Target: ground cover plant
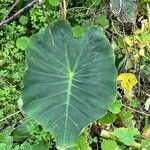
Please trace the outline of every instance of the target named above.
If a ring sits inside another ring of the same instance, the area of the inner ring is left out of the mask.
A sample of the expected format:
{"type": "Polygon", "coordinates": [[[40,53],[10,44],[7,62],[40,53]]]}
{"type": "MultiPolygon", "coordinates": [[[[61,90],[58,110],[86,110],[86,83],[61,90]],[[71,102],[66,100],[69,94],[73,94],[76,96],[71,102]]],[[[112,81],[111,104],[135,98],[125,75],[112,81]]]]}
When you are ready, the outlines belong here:
{"type": "Polygon", "coordinates": [[[150,54],[150,15],[149,0],[134,0],[122,1],[114,0],[110,1],[98,0],[83,0],[79,1],[71,0],[66,1],[52,0],[39,1],[19,0],[15,1],[9,0],[2,0],[0,7],[0,47],[0,114],[0,149],[5,150],[28,150],[32,149],[39,150],[43,149],[48,150],[62,149],[101,150],[124,150],[137,149],[150,150],[150,123],[149,119],[150,115],[150,54]],[[46,72],[65,77],[63,78],[47,77],[43,78],[42,72],[46,72]],[[48,99],[42,100],[42,98],[50,97],[60,91],[66,91],[52,100],[48,99]],[[77,103],[71,94],[81,99],[81,103],[77,103]],[[39,102],[33,104],[33,100],[41,98],[39,102]],[[73,80],[85,81],[85,85],[78,82],[73,80]],[[56,111],[54,107],[58,105],[62,106],[56,111]],[[115,84],[117,81],[117,92],[115,92],[115,84]],[[84,78],[95,73],[98,75],[84,78]],[[58,122],[56,118],[60,117],[63,116],[58,122]],[[82,116],[86,114],[87,120],[82,116]],[[46,113],[41,117],[39,114],[46,113]],[[95,93],[91,96],[89,92],[95,93]],[[117,78],[115,69],[118,73],[117,78]],[[55,43],[53,46],[53,38],[55,43]],[[48,51],[52,52],[49,55],[48,51]],[[78,70],[81,71],[78,75],[78,70]],[[59,86],[58,81],[61,83],[59,86]]]}

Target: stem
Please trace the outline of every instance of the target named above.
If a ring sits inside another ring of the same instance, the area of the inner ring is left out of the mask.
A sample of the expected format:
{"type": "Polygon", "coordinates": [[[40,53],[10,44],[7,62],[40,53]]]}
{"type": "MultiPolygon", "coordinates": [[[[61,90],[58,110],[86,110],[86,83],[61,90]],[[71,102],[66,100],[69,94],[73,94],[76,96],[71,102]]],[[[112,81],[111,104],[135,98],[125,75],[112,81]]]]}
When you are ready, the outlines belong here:
{"type": "Polygon", "coordinates": [[[5,19],[6,21],[6,19],[10,13],[14,8],[20,1],[21,0],[16,0],[15,3],[14,3],[6,14],[1,22],[3,22],[5,19]]]}
{"type": "Polygon", "coordinates": [[[146,116],[150,116],[150,114],[149,114],[145,112],[134,109],[123,104],[123,108],[124,107],[132,111],[146,116]]]}
{"type": "Polygon", "coordinates": [[[21,112],[22,111],[18,111],[14,113],[9,115],[6,117],[0,120],[0,122],[1,122],[17,114],[21,112]]]}
{"type": "Polygon", "coordinates": [[[32,7],[32,6],[36,1],[37,0],[33,0],[33,1],[20,10],[12,16],[9,18],[5,20],[0,22],[0,26],[1,28],[4,24],[5,25],[10,22],[22,13],[31,7],[32,7]]]}
{"type": "Polygon", "coordinates": [[[66,20],[67,12],[67,8],[66,1],[65,0],[61,0],[60,8],[61,10],[62,19],[65,20],[66,20]]]}
{"type": "MultiPolygon", "coordinates": [[[[117,140],[118,142],[118,140],[112,133],[112,132],[102,129],[101,132],[100,136],[104,138],[115,140],[117,140]]],[[[134,144],[130,145],[132,147],[136,149],[141,149],[141,144],[136,142],[134,144]]],[[[126,146],[128,146],[127,144],[126,146]]]]}
{"type": "Polygon", "coordinates": [[[145,128],[148,128],[149,124],[149,116],[145,116],[145,128]]]}

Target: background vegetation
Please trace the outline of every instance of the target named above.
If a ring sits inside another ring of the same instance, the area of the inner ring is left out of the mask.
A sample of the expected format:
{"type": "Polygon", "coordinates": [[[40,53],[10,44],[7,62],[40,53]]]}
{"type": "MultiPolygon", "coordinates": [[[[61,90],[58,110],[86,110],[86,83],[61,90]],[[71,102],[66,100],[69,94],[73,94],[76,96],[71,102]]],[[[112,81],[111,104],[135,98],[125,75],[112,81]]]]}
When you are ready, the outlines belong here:
{"type": "MultiPolygon", "coordinates": [[[[78,1],[74,0],[67,0],[67,19],[71,23],[74,35],[76,37],[80,36],[87,27],[93,25],[97,25],[102,29],[112,45],[116,58],[116,65],[118,72],[118,89],[117,98],[110,108],[106,115],[86,128],[80,136],[78,141],[79,149],[83,150],[87,150],[91,149],[96,150],[124,150],[137,149],[150,150],[150,15],[149,0],[127,1],[123,1],[123,5],[119,5],[117,0],[108,1],[110,0],[82,0],[78,1]]],[[[35,33],[48,24],[61,18],[62,8],[58,5],[59,1],[55,0],[44,0],[44,7],[37,2],[28,9],[24,10],[21,14],[17,16],[8,23],[2,24],[4,20],[3,19],[14,3],[12,0],[1,0],[0,5],[0,20],[2,20],[0,24],[0,132],[0,150],[41,150],[56,149],[55,140],[51,134],[43,130],[42,127],[33,120],[24,115],[20,110],[22,104],[21,95],[21,90],[23,85],[22,78],[27,66],[25,62],[25,48],[28,42],[28,38],[35,33]]],[[[5,19],[6,20],[12,16],[21,9],[29,4],[30,0],[21,0],[11,11],[5,19]]]]}

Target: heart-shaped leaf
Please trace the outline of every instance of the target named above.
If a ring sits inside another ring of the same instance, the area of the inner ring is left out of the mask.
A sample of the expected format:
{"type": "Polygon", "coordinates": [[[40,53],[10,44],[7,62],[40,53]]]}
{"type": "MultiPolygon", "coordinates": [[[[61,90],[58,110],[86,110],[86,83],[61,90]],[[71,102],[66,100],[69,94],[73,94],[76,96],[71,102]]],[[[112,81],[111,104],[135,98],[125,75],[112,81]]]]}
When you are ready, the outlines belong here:
{"type": "Polygon", "coordinates": [[[24,104],[23,109],[26,113],[37,120],[48,130],[55,135],[58,147],[62,149],[66,149],[74,146],[79,134],[83,128],[93,121],[103,116],[106,112],[108,107],[115,98],[116,92],[116,72],[113,51],[108,41],[98,27],[90,27],[80,38],[74,39],[70,24],[65,21],[59,21],[48,27],[44,28],[38,33],[32,37],[29,45],[26,51],[28,69],[25,75],[24,79],[23,100],[24,104]]]}

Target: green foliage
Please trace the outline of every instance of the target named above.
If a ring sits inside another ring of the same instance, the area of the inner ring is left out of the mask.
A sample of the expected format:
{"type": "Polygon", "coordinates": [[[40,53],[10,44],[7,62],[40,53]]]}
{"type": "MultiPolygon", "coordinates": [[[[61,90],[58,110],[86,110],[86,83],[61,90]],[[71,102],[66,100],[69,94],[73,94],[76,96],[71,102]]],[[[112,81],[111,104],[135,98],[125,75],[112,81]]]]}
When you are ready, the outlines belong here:
{"type": "Polygon", "coordinates": [[[150,140],[142,140],[142,146],[143,150],[149,150],[150,148],[150,140]]]}
{"type": "Polygon", "coordinates": [[[49,0],[49,3],[54,6],[57,6],[59,4],[59,0],[49,0]]]}
{"type": "Polygon", "coordinates": [[[74,37],[78,38],[76,37],[80,37],[83,32],[83,28],[82,27],[77,25],[78,26],[73,27],[72,31],[73,29],[73,33],[74,37]]]}
{"type": "Polygon", "coordinates": [[[84,133],[80,135],[78,141],[77,140],[78,148],[80,150],[91,150],[90,145],[89,147],[88,137],[87,133],[84,133]]]}
{"type": "MultiPolygon", "coordinates": [[[[109,107],[109,111],[103,118],[96,121],[100,127],[92,129],[90,124],[85,131],[83,131],[78,140],[78,144],[70,149],[80,150],[85,149],[101,149],[119,148],[122,150],[136,149],[149,150],[150,141],[149,140],[150,137],[149,120],[148,114],[150,114],[149,107],[149,95],[150,91],[149,82],[150,68],[149,64],[150,56],[150,25],[149,27],[150,13],[149,6],[150,0],[140,0],[135,3],[131,0],[124,1],[116,0],[66,0],[67,4],[67,17],[73,28],[74,37],[78,39],[83,34],[86,28],[92,25],[97,25],[99,28],[103,29],[111,44],[115,53],[116,65],[118,70],[118,74],[127,73],[133,73],[137,78],[138,83],[134,85],[130,91],[131,102],[123,89],[119,83],[118,88],[117,100],[109,107]],[[122,135],[125,135],[138,143],[128,146],[119,138],[115,138],[110,132],[123,127],[127,129],[136,128],[141,133],[135,139],[133,135],[126,134],[126,130],[121,131],[122,135]],[[106,135],[101,133],[106,129],[106,135]]],[[[33,35],[48,24],[47,19],[51,23],[61,18],[60,13],[60,8],[58,4],[58,0],[44,0],[43,2],[45,6],[44,13],[42,7],[38,3],[22,13],[22,15],[18,16],[12,21],[6,25],[0,28],[0,131],[0,150],[4,150],[41,149],[50,149],[55,150],[56,146],[54,138],[49,132],[44,131],[40,125],[29,118],[21,112],[17,113],[22,107],[21,94],[20,92],[23,86],[22,79],[24,72],[27,68],[25,61],[25,57],[24,42],[19,42],[20,47],[17,47],[16,41],[22,37],[29,37],[33,35]],[[12,126],[16,128],[6,128],[12,126]],[[47,14],[47,18],[43,14],[47,14]],[[14,129],[13,131],[8,129],[14,129]]],[[[0,5],[0,21],[5,16],[12,5],[15,2],[11,0],[1,0],[0,5]]],[[[25,6],[31,1],[27,0],[23,1],[21,0],[8,16],[8,18],[25,6]]]]}
{"type": "Polygon", "coordinates": [[[133,145],[135,143],[134,136],[135,136],[140,134],[137,128],[119,128],[115,129],[115,131],[113,133],[113,135],[117,137],[119,140],[127,145],[133,145]]]}
{"type": "Polygon", "coordinates": [[[101,27],[105,28],[104,29],[109,27],[109,20],[108,20],[106,15],[100,14],[99,16],[98,14],[96,18],[99,23],[100,23],[101,27]]]}
{"type": "Polygon", "coordinates": [[[121,21],[126,22],[135,21],[136,14],[137,12],[136,13],[137,9],[137,5],[135,1],[136,0],[128,0],[124,1],[120,0],[113,0],[111,1],[112,9],[116,15],[117,16],[118,16],[121,21]]]}
{"type": "Polygon", "coordinates": [[[26,25],[27,24],[29,20],[28,17],[24,16],[22,16],[19,18],[19,22],[23,25],[26,25]]]}
{"type": "Polygon", "coordinates": [[[106,124],[111,124],[115,122],[116,120],[116,115],[112,113],[110,113],[108,112],[106,115],[99,120],[101,122],[99,123],[106,124]]]}
{"type": "Polygon", "coordinates": [[[18,38],[16,42],[16,46],[21,49],[24,50],[25,50],[29,43],[29,38],[24,36],[19,38],[18,38]]]}
{"type": "Polygon", "coordinates": [[[106,140],[104,139],[101,144],[101,146],[102,150],[120,150],[120,149],[116,142],[112,140],[106,140]]]}
{"type": "MultiPolygon", "coordinates": [[[[39,6],[35,5],[29,12],[30,13],[26,13],[17,20],[11,23],[0,29],[0,38],[1,36],[0,45],[0,58],[1,62],[0,69],[0,130],[4,130],[7,126],[13,126],[11,125],[17,126],[23,123],[24,125],[23,115],[22,117],[21,113],[15,114],[16,111],[18,111],[18,107],[17,103],[18,99],[20,99],[21,96],[20,91],[23,85],[22,84],[22,78],[23,74],[26,69],[25,58],[25,51],[20,49],[23,45],[22,45],[18,48],[16,44],[16,41],[22,37],[28,37],[37,32],[37,30],[47,24],[43,21],[45,21],[45,18],[39,6]],[[5,118],[10,115],[11,117],[5,118]],[[32,19],[35,18],[35,20],[32,19]]],[[[28,127],[28,134],[22,132],[21,136],[18,135],[18,139],[14,134],[12,135],[4,133],[3,135],[10,138],[10,139],[14,138],[18,142],[7,145],[7,146],[8,147],[14,150],[20,150],[20,143],[24,143],[24,137],[30,139],[29,143],[39,144],[41,138],[43,143],[43,140],[45,145],[46,141],[48,143],[50,148],[54,145],[53,140],[53,139],[50,134],[44,133],[44,131],[38,130],[34,130],[34,134],[31,135],[31,130],[30,132],[28,127]],[[30,137],[32,137],[32,140],[29,138],[30,137]]],[[[3,0],[5,1],[1,1],[0,10],[0,17],[1,19],[6,15],[7,9],[11,6],[13,1],[3,0]]],[[[56,12],[56,11],[51,9],[48,14],[49,18],[55,18],[57,17],[56,12]]],[[[5,143],[1,143],[1,149],[5,147],[6,147],[5,143]]],[[[37,122],[36,125],[34,122],[34,128],[38,127],[37,126],[37,122]]],[[[57,12],[58,15],[60,13],[58,12],[57,12]]],[[[24,45],[24,40],[23,43],[24,45]]]]}
{"type": "Polygon", "coordinates": [[[6,129],[1,133],[0,134],[0,149],[3,150],[10,150],[10,148],[11,148],[13,144],[13,140],[12,136],[10,136],[13,129],[13,127],[12,129],[11,127],[6,129]]]}
{"type": "Polygon", "coordinates": [[[121,111],[122,105],[122,104],[121,100],[115,100],[113,104],[110,106],[109,107],[109,111],[115,114],[117,114],[121,111]]]}
{"type": "Polygon", "coordinates": [[[23,99],[24,103],[23,110],[30,116],[38,120],[45,128],[53,133],[57,138],[57,146],[65,149],[74,146],[78,136],[82,129],[91,122],[102,116],[106,113],[106,110],[115,97],[116,91],[116,72],[114,64],[114,58],[111,47],[102,32],[96,27],[91,27],[84,33],[80,39],[74,39],[72,33],[70,24],[64,21],[59,21],[51,26],[51,32],[50,34],[48,28],[44,28],[37,34],[31,38],[31,42],[26,51],[27,57],[28,69],[24,79],[23,99]],[[109,92],[109,96],[105,91],[109,92]],[[61,129],[57,127],[61,125],[61,129]]]}

